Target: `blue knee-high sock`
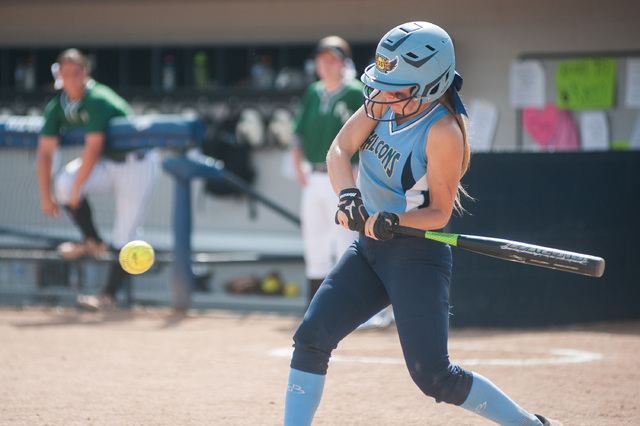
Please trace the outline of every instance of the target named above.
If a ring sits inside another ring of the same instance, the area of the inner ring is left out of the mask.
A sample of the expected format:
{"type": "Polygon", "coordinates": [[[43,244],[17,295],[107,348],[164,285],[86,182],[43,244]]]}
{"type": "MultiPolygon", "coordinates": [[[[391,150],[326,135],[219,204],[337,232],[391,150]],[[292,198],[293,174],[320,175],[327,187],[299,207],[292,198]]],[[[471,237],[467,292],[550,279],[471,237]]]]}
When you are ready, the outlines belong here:
{"type": "Polygon", "coordinates": [[[285,407],[284,426],[300,426],[311,425],[315,412],[319,406],[323,391],[326,376],[301,371],[291,368],[290,373],[285,402],[285,407]]]}
{"type": "Polygon", "coordinates": [[[528,413],[519,406],[491,382],[487,379],[480,375],[473,373],[473,383],[469,394],[466,400],[461,407],[502,425],[535,426],[542,426],[542,423],[537,419],[535,415],[528,413]]]}

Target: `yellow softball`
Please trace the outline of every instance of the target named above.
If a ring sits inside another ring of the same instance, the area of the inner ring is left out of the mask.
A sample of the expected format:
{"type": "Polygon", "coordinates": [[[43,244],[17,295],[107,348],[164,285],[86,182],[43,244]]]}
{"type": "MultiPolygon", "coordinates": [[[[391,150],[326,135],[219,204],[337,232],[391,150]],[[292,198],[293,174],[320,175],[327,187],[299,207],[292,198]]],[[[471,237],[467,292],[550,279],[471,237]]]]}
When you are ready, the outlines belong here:
{"type": "Polygon", "coordinates": [[[147,242],[139,240],[135,240],[126,244],[119,252],[119,260],[120,264],[125,271],[131,274],[140,274],[145,272],[150,269],[154,262],[154,249],[147,242]]]}

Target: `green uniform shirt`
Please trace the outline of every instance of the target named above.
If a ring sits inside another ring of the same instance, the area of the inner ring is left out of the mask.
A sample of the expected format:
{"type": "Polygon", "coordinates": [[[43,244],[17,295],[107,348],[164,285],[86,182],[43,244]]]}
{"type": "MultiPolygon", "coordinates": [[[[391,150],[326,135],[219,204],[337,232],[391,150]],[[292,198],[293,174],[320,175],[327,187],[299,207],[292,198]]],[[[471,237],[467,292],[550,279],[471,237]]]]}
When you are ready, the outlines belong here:
{"type": "MultiPolygon", "coordinates": [[[[84,98],[76,102],[70,101],[65,92],[61,92],[52,99],[47,106],[44,113],[44,123],[40,131],[40,135],[53,136],[59,136],[61,132],[76,129],[83,129],[86,133],[95,132],[106,133],[111,118],[131,115],[132,111],[128,103],[110,88],[91,79],[86,86],[84,98]]],[[[121,157],[123,153],[131,150],[115,150],[104,147],[103,156],[114,158],[121,157]]]]}
{"type": "MultiPolygon", "coordinates": [[[[294,132],[301,137],[303,150],[306,160],[312,163],[325,163],[327,153],[334,139],[344,124],[355,111],[363,105],[362,83],[354,79],[334,93],[327,94],[324,89],[324,84],[320,81],[311,84],[304,94],[301,107],[294,123],[294,132]]],[[[351,161],[357,164],[357,154],[351,161]]]]}

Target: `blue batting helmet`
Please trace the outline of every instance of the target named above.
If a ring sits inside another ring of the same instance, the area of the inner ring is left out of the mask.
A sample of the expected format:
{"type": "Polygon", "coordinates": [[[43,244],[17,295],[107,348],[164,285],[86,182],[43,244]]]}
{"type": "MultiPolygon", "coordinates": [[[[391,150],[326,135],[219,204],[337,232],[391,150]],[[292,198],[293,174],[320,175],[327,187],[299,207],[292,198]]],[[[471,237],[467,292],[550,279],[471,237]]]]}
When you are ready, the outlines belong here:
{"type": "Polygon", "coordinates": [[[361,77],[361,81],[365,84],[365,103],[384,103],[373,100],[380,91],[393,91],[411,88],[411,98],[421,102],[432,102],[441,97],[451,85],[455,76],[455,55],[452,41],[448,34],[441,28],[431,23],[418,21],[403,24],[394,28],[384,35],[377,46],[375,62],[367,67],[361,77]]]}

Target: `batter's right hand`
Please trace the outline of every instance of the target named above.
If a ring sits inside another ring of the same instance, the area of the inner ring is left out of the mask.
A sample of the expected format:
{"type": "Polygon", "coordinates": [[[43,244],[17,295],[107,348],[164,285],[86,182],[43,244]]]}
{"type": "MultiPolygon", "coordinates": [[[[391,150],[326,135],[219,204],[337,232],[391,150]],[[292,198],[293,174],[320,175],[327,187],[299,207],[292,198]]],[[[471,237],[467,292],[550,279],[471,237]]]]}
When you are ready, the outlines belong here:
{"type": "Polygon", "coordinates": [[[348,188],[341,191],[339,197],[338,211],[336,213],[335,222],[351,230],[362,232],[364,231],[365,222],[369,216],[363,204],[360,191],[356,188],[348,188]]]}
{"type": "Polygon", "coordinates": [[[41,210],[43,215],[46,216],[50,216],[56,218],[59,216],[59,210],[58,206],[53,199],[49,198],[50,199],[42,200],[41,205],[41,210]]]}
{"type": "Polygon", "coordinates": [[[306,176],[304,172],[298,166],[295,171],[296,179],[300,187],[306,187],[307,183],[306,176]]]}

